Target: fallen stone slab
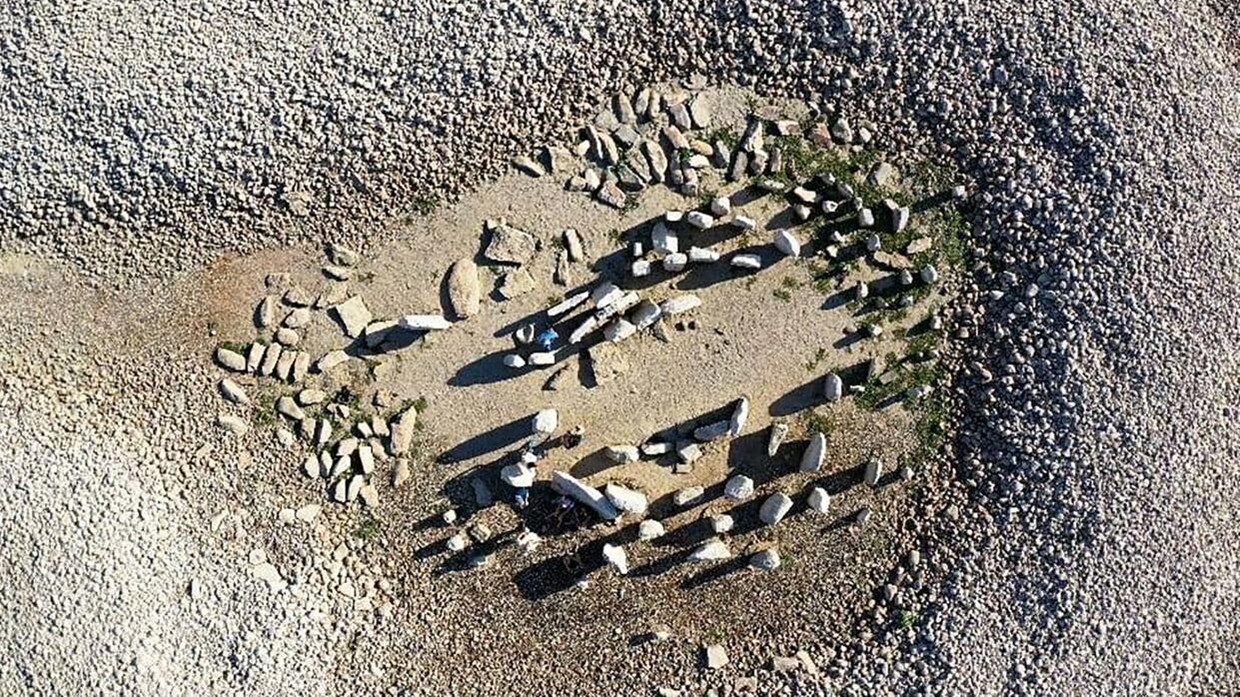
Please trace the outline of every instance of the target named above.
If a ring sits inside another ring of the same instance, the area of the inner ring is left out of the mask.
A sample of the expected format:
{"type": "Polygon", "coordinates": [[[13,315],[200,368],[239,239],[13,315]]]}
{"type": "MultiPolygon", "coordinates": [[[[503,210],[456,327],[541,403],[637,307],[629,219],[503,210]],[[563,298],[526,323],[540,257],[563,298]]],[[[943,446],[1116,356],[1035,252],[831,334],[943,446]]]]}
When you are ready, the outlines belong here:
{"type": "Polygon", "coordinates": [[[582,291],[569,297],[557,304],[547,310],[548,316],[554,318],[569,312],[589,299],[590,295],[589,291],[582,291]]]}
{"type": "Polygon", "coordinates": [[[462,319],[470,317],[480,312],[481,292],[477,265],[471,258],[462,258],[453,263],[449,270],[447,280],[447,290],[450,304],[453,312],[457,317],[462,319]]]}
{"type": "Polygon", "coordinates": [[[745,254],[733,256],[730,262],[731,267],[756,270],[762,267],[761,259],[757,255],[745,254]]]}
{"type": "Polygon", "coordinates": [[[706,494],[702,486],[691,486],[680,490],[675,493],[673,497],[673,502],[680,507],[687,507],[696,503],[706,494]]]}
{"type": "Polygon", "coordinates": [[[620,513],[612,503],[597,489],[585,484],[569,474],[558,470],[552,471],[551,483],[554,490],[563,495],[571,498],[595,511],[601,518],[607,521],[612,521],[619,517],[620,513]]]}

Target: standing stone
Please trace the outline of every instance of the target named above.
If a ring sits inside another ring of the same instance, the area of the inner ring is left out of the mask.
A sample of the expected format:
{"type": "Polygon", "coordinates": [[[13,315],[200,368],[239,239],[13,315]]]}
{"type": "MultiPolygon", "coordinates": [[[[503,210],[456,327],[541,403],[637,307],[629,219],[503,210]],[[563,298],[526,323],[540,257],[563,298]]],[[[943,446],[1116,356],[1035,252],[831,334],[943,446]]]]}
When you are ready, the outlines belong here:
{"type": "Polygon", "coordinates": [[[801,252],[801,245],[799,241],[792,233],[786,230],[779,230],[774,233],[773,240],[775,246],[779,251],[787,256],[799,256],[801,252]]]}
{"type": "Polygon", "coordinates": [[[457,317],[462,319],[470,317],[478,313],[480,309],[481,296],[477,265],[472,259],[462,258],[453,263],[448,272],[447,285],[449,300],[453,311],[457,317]]]}
{"type": "Polygon", "coordinates": [[[611,445],[604,448],[604,453],[609,460],[616,464],[625,464],[637,461],[640,456],[638,448],[632,445],[611,445]]]}
{"type": "Polygon", "coordinates": [[[823,464],[825,453],[826,442],[825,435],[820,432],[816,432],[810,435],[809,443],[803,456],[800,462],[799,469],[802,472],[816,472],[820,470],[823,464]]]}
{"type": "Polygon", "coordinates": [[[626,575],[629,569],[627,555],[623,547],[609,544],[604,544],[602,554],[604,560],[617,569],[621,575],[626,575]]]}
{"type": "Polygon", "coordinates": [[[828,492],[821,487],[814,487],[811,491],[808,497],[807,504],[810,509],[822,514],[827,514],[830,504],[830,496],[828,492]]]}
{"type": "Polygon", "coordinates": [[[841,399],[843,392],[843,382],[839,375],[835,373],[830,373],[825,377],[824,384],[824,392],[827,402],[832,403],[837,402],[841,399]]]}
{"type": "Polygon", "coordinates": [[[738,436],[744,428],[747,421],[749,410],[749,401],[746,397],[742,397],[735,407],[730,419],[728,433],[729,437],[734,438],[738,436]]]}
{"type": "Polygon", "coordinates": [[[392,455],[402,455],[408,452],[413,440],[418,413],[415,406],[410,405],[392,420],[390,428],[390,450],[392,455]]]}
{"type": "Polygon", "coordinates": [[[767,449],[768,457],[774,457],[789,431],[789,426],[785,423],[772,423],[768,440],[767,449]]]}
{"type": "Polygon", "coordinates": [[[724,496],[732,500],[741,501],[750,497],[754,491],[754,481],[747,476],[738,474],[729,479],[726,483],[724,489],[724,496]]]}
{"type": "Polygon", "coordinates": [[[876,459],[872,459],[866,465],[864,471],[864,480],[867,485],[871,487],[876,487],[883,473],[882,462],[876,459]]]}
{"type": "Polygon", "coordinates": [[[759,512],[759,516],[763,523],[770,525],[774,525],[780,522],[792,508],[793,502],[786,494],[779,492],[770,496],[761,506],[759,512]]]}
{"type": "Polygon", "coordinates": [[[555,432],[558,427],[558,412],[554,409],[544,409],[536,413],[532,420],[532,429],[535,434],[542,434],[549,435],[555,432]]]}

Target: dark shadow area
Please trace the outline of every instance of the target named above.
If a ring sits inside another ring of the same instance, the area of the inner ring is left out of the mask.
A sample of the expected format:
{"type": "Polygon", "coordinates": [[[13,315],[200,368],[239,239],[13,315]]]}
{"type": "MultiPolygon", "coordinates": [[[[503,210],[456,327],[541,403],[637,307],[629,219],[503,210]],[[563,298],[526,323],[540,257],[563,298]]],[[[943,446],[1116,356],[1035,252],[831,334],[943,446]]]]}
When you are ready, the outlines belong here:
{"type": "Polygon", "coordinates": [[[692,265],[676,284],[677,288],[688,291],[703,289],[725,281],[739,279],[765,271],[777,262],[786,257],[771,244],[761,244],[738,249],[721,255],[719,261],[713,263],[692,265]],[[760,258],[761,269],[750,269],[731,267],[731,260],[738,255],[754,255],[760,258]]]}
{"type": "Polygon", "coordinates": [[[569,468],[569,474],[580,479],[584,479],[618,465],[610,459],[603,448],[599,448],[593,452],[588,454],[569,468]]]}
{"type": "Polygon", "coordinates": [[[682,588],[687,590],[696,588],[718,580],[733,573],[744,570],[747,566],[747,558],[743,556],[739,556],[718,562],[684,579],[680,584],[682,588]]]}
{"type": "Polygon", "coordinates": [[[856,344],[868,337],[867,336],[865,329],[861,328],[838,339],[832,344],[834,348],[843,349],[856,344]]]}
{"type": "Polygon", "coordinates": [[[921,213],[946,203],[953,199],[950,190],[929,195],[929,196],[913,203],[909,206],[910,212],[914,214],[921,213]]]}
{"type": "Polygon", "coordinates": [[[510,422],[469,438],[441,454],[437,461],[443,464],[460,462],[478,457],[510,445],[532,435],[532,415],[524,415],[510,422]]]}
{"type": "Polygon", "coordinates": [[[768,410],[769,415],[775,417],[789,416],[826,400],[823,391],[823,377],[816,377],[784,394],[772,402],[768,410]]]}

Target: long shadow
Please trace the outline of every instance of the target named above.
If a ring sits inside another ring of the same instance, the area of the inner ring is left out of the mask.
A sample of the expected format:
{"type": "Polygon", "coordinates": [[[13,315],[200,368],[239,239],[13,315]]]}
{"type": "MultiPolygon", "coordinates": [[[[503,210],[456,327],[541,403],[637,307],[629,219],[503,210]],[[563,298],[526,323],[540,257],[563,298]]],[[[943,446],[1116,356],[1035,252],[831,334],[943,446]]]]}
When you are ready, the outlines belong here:
{"type": "Polygon", "coordinates": [[[772,244],[761,244],[739,249],[723,254],[717,262],[695,266],[677,282],[677,287],[683,290],[700,290],[722,282],[752,275],[767,269],[785,257],[772,244]],[[746,254],[759,256],[762,268],[754,270],[731,267],[731,258],[746,254]]]}
{"type": "Polygon", "coordinates": [[[815,377],[809,381],[789,391],[772,402],[768,410],[769,415],[776,417],[789,416],[824,401],[823,390],[823,377],[815,377]]]}
{"type": "Polygon", "coordinates": [[[518,369],[509,368],[503,362],[505,356],[514,351],[506,349],[486,354],[462,366],[458,370],[448,381],[448,385],[460,387],[487,384],[492,384],[512,379],[529,372],[537,371],[541,367],[529,366],[518,369]]]}
{"type": "Polygon", "coordinates": [[[840,349],[844,349],[857,343],[865,339],[867,333],[863,330],[858,330],[842,337],[833,343],[833,347],[840,349]]]}
{"type": "Polygon", "coordinates": [[[630,525],[619,529],[604,537],[587,542],[572,552],[547,558],[526,567],[514,574],[512,580],[524,598],[530,601],[540,601],[572,587],[581,579],[605,565],[601,551],[605,544],[622,545],[636,538],[636,525],[630,525]]]}
{"type": "Polygon", "coordinates": [[[748,563],[747,558],[743,556],[738,556],[713,565],[686,578],[680,584],[681,588],[689,590],[711,583],[731,574],[744,570],[748,563]]]}
{"type": "Polygon", "coordinates": [[[579,478],[586,478],[616,466],[616,465],[607,455],[603,448],[599,448],[593,452],[588,454],[569,468],[569,473],[573,476],[579,478]]]}
{"type": "Polygon", "coordinates": [[[951,191],[943,191],[929,196],[913,203],[910,206],[910,213],[921,213],[948,202],[952,199],[951,191]]]}
{"type": "Polygon", "coordinates": [[[439,456],[438,462],[445,464],[460,462],[484,455],[517,442],[531,435],[531,415],[524,415],[514,420],[463,441],[439,456]]]}

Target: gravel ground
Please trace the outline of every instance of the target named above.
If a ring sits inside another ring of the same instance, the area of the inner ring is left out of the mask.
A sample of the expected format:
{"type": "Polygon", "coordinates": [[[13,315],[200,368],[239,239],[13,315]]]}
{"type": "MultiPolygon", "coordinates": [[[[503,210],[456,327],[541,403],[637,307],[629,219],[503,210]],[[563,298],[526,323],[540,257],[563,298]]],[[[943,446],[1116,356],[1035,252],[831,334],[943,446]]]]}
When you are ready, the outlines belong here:
{"type": "MultiPolygon", "coordinates": [[[[200,265],[228,249],[251,251],[288,241],[378,241],[380,224],[497,174],[508,156],[561,133],[603,95],[650,80],[700,71],[714,80],[820,100],[856,120],[874,120],[884,150],[945,154],[973,179],[974,285],[959,302],[955,389],[961,402],[957,436],[915,533],[937,580],[848,631],[827,680],[858,692],[1173,693],[1227,694],[1240,690],[1236,529],[1240,313],[1237,309],[1240,137],[1236,10],[1207,3],[921,3],[753,3],[457,8],[206,8],[9,6],[4,17],[0,111],[0,239],[6,249],[66,259],[107,283],[131,282],[200,265]],[[890,629],[891,611],[915,612],[912,628],[890,629]]],[[[294,639],[310,629],[243,587],[246,564],[220,562],[223,543],[187,523],[177,504],[253,511],[254,495],[214,472],[246,463],[238,452],[192,459],[211,414],[209,383],[175,333],[156,343],[185,385],[135,362],[108,328],[171,324],[159,312],[84,329],[63,323],[64,307],[83,317],[108,305],[78,287],[59,286],[24,261],[7,270],[0,431],[13,452],[3,470],[17,500],[3,510],[4,583],[13,590],[1,635],[13,660],[0,674],[3,691],[70,692],[137,682],[153,692],[245,691],[344,690],[349,678],[326,679],[330,665],[359,665],[346,640],[309,653],[294,639]],[[22,297],[63,295],[60,314],[28,312],[22,297]],[[194,605],[184,589],[194,579],[220,586],[194,605]],[[79,353],[84,346],[115,348],[115,356],[79,353]],[[161,415],[186,413],[199,420],[172,423],[161,415]]],[[[193,314],[189,301],[160,311],[193,314]]]]}

